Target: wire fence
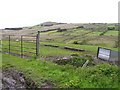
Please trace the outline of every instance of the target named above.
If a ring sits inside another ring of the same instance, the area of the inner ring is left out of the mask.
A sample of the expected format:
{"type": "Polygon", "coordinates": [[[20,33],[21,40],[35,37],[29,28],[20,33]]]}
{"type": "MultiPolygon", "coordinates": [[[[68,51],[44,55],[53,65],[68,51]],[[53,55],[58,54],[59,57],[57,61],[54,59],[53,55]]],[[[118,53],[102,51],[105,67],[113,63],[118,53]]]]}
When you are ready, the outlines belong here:
{"type": "Polygon", "coordinates": [[[34,35],[35,36],[31,35],[18,35],[20,36],[14,35],[3,35],[2,42],[2,52],[5,53],[16,55],[20,56],[21,58],[28,57],[39,56],[39,52],[40,46],[39,41],[40,43],[40,34],[38,30],[38,34],[34,35]]]}

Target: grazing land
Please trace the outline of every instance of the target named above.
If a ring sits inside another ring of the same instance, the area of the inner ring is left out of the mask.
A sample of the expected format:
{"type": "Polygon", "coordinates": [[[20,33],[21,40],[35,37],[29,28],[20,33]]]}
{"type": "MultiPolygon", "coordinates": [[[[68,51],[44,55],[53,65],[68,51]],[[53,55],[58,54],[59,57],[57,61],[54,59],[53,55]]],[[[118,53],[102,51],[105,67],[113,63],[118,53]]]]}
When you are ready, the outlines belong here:
{"type": "Polygon", "coordinates": [[[117,26],[117,24],[94,24],[68,24],[64,23],[60,24],[55,23],[55,25],[49,26],[43,26],[47,24],[38,25],[30,27],[25,27],[24,26],[22,30],[3,30],[2,50],[3,54],[2,55],[2,59],[1,68],[6,71],[9,69],[16,70],[23,73],[26,79],[27,84],[31,84],[31,86],[29,85],[26,86],[31,88],[31,87],[35,86],[35,88],[118,88],[118,81],[119,83],[118,74],[118,66],[112,63],[107,62],[96,58],[97,54],[98,47],[108,48],[109,49],[113,50],[118,51],[119,47],[119,43],[118,36],[119,32],[117,26]],[[36,57],[36,44],[34,41],[35,38],[25,37],[23,43],[22,49],[24,56],[28,56],[27,57],[20,58],[21,52],[21,42],[19,38],[18,37],[22,35],[24,35],[35,36],[38,32],[39,30],[40,32],[40,41],[39,56],[36,57]],[[12,38],[10,44],[9,42],[8,35],[14,35],[15,37],[16,38],[12,38]],[[12,55],[8,55],[9,51],[10,48],[11,54],[12,55]],[[8,46],[11,45],[10,47],[8,46]]]}
{"type": "Polygon", "coordinates": [[[77,68],[72,66],[73,65],[58,65],[49,61],[38,60],[30,59],[32,60],[27,60],[12,56],[8,55],[3,55],[3,69],[9,68],[13,68],[13,67],[18,70],[23,72],[27,78],[28,78],[32,79],[37,87],[46,87],[48,86],[52,88],[56,87],[57,88],[61,88],[59,87],[66,88],[107,88],[117,88],[118,86],[118,75],[117,77],[118,71],[118,67],[103,63],[104,64],[95,65],[97,66],[92,67],[80,68],[82,67],[77,68]]]}

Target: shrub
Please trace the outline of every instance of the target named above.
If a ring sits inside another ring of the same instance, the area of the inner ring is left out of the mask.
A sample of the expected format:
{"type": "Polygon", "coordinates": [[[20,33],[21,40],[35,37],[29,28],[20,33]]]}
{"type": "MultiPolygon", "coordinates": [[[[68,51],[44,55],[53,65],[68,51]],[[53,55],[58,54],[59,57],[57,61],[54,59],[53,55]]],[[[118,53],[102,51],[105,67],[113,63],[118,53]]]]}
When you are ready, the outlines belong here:
{"type": "Polygon", "coordinates": [[[78,44],[78,41],[74,41],[73,44],[78,44]]]}
{"type": "Polygon", "coordinates": [[[101,33],[100,34],[101,37],[103,35],[108,31],[106,30],[101,33]]]}
{"type": "Polygon", "coordinates": [[[115,30],[115,27],[108,27],[108,30],[115,30]]]}

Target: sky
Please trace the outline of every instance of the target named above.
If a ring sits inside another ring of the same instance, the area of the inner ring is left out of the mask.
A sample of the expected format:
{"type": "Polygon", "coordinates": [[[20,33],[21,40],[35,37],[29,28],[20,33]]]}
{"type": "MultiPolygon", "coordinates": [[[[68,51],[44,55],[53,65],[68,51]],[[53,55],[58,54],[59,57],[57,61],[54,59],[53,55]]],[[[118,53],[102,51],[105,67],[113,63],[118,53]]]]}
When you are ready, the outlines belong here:
{"type": "Polygon", "coordinates": [[[51,21],[55,22],[70,23],[118,23],[118,4],[119,0],[0,0],[0,28],[15,27],[31,26],[39,24],[43,22],[51,21]]]}

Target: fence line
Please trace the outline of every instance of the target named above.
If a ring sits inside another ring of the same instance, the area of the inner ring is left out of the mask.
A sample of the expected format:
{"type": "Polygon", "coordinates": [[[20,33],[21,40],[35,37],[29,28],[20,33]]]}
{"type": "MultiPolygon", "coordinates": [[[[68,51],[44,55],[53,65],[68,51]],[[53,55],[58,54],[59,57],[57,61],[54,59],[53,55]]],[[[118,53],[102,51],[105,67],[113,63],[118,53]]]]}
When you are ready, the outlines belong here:
{"type": "Polygon", "coordinates": [[[32,36],[29,35],[18,35],[20,36],[12,35],[4,35],[3,40],[3,44],[1,45],[3,45],[2,49],[4,49],[1,51],[9,54],[16,54],[20,56],[22,58],[24,58],[24,56],[30,56],[30,57],[34,55],[37,56],[39,56],[40,42],[39,44],[40,40],[40,33],[39,30],[36,36],[34,35],[35,36],[31,35],[32,36]],[[33,37],[35,40],[33,40],[37,42],[33,42],[29,43],[31,41],[32,41],[33,37]],[[27,36],[27,42],[26,40],[25,36],[26,38],[27,36]],[[32,45],[31,46],[31,47],[28,46],[32,45]],[[32,40],[31,38],[32,37],[32,40]],[[17,45],[14,45],[15,44],[17,45]]]}

